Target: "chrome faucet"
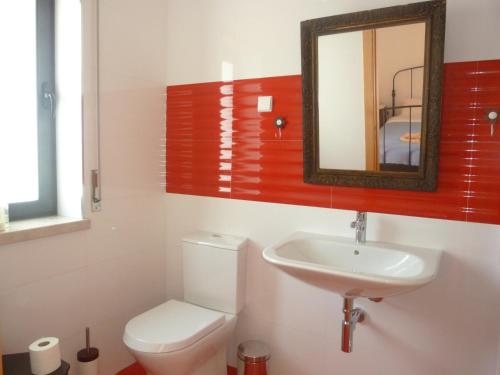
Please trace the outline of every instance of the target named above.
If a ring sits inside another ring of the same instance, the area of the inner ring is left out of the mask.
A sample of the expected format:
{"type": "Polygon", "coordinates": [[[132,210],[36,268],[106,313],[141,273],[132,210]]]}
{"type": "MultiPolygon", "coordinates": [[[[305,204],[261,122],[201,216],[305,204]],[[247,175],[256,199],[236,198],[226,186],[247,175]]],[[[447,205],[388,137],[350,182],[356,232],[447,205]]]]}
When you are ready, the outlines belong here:
{"type": "Polygon", "coordinates": [[[366,235],[367,217],[367,213],[365,212],[357,212],[356,220],[351,223],[351,228],[355,229],[356,230],[355,239],[356,244],[363,243],[367,242],[366,241],[366,235]]]}

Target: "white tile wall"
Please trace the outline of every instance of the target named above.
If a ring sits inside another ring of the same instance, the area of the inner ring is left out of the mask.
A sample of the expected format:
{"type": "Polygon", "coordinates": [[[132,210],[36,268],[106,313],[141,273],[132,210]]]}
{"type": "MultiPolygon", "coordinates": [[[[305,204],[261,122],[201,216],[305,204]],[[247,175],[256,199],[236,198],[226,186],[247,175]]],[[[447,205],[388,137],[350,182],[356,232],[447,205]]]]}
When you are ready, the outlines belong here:
{"type": "MultiPolygon", "coordinates": [[[[84,330],[87,325],[91,327],[94,344],[101,350],[101,375],[110,375],[130,364],[132,360],[121,340],[124,325],[133,316],[165,300],[165,212],[161,206],[164,193],[160,185],[160,140],[163,124],[166,53],[165,36],[165,5],[163,0],[149,0],[138,2],[131,0],[101,0],[102,114],[102,178],[103,212],[88,215],[92,221],[92,229],[85,231],[0,247],[0,338],[5,353],[26,351],[29,344],[39,336],[54,335],[61,338],[63,358],[73,363],[77,352],[84,344],[84,330]]],[[[94,162],[94,113],[90,109],[87,116],[85,159],[87,176],[94,162]]],[[[95,65],[87,65],[87,72],[95,73],[95,65]]],[[[92,104],[90,95],[86,104],[92,104]]],[[[76,374],[74,365],[71,373],[76,374]]]]}
{"type": "Polygon", "coordinates": [[[329,234],[354,236],[349,224],[354,218],[355,212],[328,209],[186,196],[169,194],[166,199],[166,209],[169,214],[167,224],[167,290],[169,296],[181,295],[179,245],[183,235],[197,229],[247,236],[250,240],[247,270],[248,293],[246,307],[239,318],[236,338],[231,348],[230,361],[235,362],[234,350],[237,343],[249,339],[262,339],[270,344],[273,354],[271,365],[272,374],[302,375],[329,373],[411,375],[494,375],[497,366],[498,318],[500,311],[499,291],[500,285],[498,264],[493,261],[500,250],[500,227],[496,226],[370,213],[368,217],[368,239],[441,248],[445,250],[438,279],[426,287],[405,295],[389,298],[378,304],[363,299],[355,302],[367,311],[367,320],[355,330],[354,353],[347,355],[339,350],[342,300],[335,294],[301,282],[266,263],[260,255],[264,247],[298,230],[329,234]],[[190,212],[195,220],[187,220],[190,212]],[[181,217],[175,212],[185,212],[181,217]]]}

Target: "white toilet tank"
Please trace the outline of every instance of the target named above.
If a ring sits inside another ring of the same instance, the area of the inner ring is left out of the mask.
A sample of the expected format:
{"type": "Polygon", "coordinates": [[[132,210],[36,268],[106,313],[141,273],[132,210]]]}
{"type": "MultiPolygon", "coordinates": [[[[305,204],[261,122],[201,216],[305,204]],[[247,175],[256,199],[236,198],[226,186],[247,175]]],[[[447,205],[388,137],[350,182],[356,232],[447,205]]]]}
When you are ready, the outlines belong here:
{"type": "Polygon", "coordinates": [[[238,314],[243,307],[245,299],[246,279],[246,238],[206,232],[197,232],[184,237],[182,245],[183,251],[184,301],[208,308],[232,314],[238,314]]]}

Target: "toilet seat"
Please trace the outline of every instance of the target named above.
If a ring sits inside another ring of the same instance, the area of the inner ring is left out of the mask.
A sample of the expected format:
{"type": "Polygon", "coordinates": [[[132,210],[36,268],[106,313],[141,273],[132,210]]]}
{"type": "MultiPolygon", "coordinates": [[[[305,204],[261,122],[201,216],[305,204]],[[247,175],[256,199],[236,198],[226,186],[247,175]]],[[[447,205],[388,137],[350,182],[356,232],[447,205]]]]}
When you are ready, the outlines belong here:
{"type": "Polygon", "coordinates": [[[123,339],[126,345],[130,348],[141,352],[154,353],[165,353],[183,349],[191,345],[224,324],[226,314],[187,303],[175,300],[170,300],[142,314],[141,314],[130,320],[126,326],[123,339]]]}

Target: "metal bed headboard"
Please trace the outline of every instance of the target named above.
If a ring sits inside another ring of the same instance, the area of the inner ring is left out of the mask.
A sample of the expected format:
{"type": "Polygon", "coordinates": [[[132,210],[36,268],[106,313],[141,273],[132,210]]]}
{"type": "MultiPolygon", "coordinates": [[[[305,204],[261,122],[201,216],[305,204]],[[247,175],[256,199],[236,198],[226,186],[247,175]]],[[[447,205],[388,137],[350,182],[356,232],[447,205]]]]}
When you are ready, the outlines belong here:
{"type": "Polygon", "coordinates": [[[413,76],[414,70],[421,69],[425,68],[423,67],[425,66],[413,66],[415,67],[411,67],[403,69],[402,69],[396,72],[393,77],[392,88],[392,116],[395,116],[395,111],[396,107],[395,102],[396,95],[395,84],[398,74],[406,71],[410,71],[410,94],[412,99],[413,97],[413,76]]]}

